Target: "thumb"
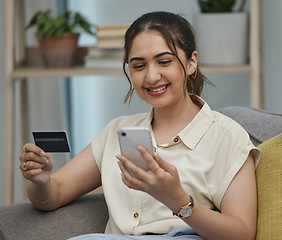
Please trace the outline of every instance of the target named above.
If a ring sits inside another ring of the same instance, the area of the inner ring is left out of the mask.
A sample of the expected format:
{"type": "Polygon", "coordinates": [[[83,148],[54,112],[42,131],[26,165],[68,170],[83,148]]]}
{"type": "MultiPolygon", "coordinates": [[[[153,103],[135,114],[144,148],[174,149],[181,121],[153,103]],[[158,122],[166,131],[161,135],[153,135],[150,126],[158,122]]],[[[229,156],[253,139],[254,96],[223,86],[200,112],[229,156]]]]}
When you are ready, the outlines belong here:
{"type": "Polygon", "coordinates": [[[42,155],[46,160],[45,166],[44,169],[45,171],[49,171],[51,172],[53,168],[54,162],[53,158],[51,153],[44,153],[46,152],[42,153],[42,155]]]}

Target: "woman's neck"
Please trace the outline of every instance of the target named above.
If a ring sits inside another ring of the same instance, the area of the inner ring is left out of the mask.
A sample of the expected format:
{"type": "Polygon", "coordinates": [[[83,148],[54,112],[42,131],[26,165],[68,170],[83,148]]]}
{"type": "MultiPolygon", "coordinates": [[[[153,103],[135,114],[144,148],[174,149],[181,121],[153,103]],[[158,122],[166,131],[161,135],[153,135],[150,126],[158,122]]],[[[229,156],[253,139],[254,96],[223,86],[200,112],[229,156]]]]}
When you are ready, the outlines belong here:
{"type": "Polygon", "coordinates": [[[159,109],[154,109],[154,116],[152,122],[152,128],[158,145],[166,143],[172,138],[180,132],[190,123],[200,110],[200,107],[194,104],[188,95],[183,102],[171,107],[159,109]]]}

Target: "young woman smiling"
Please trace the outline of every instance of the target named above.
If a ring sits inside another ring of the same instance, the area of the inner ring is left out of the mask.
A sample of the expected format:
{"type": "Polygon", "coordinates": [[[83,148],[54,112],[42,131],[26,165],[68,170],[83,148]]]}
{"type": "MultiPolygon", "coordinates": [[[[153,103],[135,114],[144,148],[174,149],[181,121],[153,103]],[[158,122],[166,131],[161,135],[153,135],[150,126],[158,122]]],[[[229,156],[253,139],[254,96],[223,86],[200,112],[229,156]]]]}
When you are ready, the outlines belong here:
{"type": "Polygon", "coordinates": [[[53,159],[50,153],[46,153],[32,143],[25,144],[20,159],[20,166],[23,176],[30,181],[28,192],[30,200],[37,208],[44,210],[53,210],[102,185],[109,212],[109,220],[104,234],[91,234],[77,237],[77,239],[218,239],[254,239],[256,228],[256,195],[255,168],[259,160],[259,150],[253,146],[246,131],[234,121],[219,113],[211,110],[206,102],[200,98],[205,79],[198,66],[195,38],[190,24],[181,16],[167,12],[154,12],[143,15],[131,24],[125,35],[125,51],[123,68],[130,85],[125,101],[129,101],[134,91],[145,101],[153,107],[151,112],[122,117],[112,120],[102,132],[80,153],[59,170],[51,174],[53,166],[53,159]],[[138,150],[151,169],[145,172],[120,153],[117,130],[127,126],[141,126],[149,128],[155,153],[153,157],[142,145],[138,146],[138,150]]]}

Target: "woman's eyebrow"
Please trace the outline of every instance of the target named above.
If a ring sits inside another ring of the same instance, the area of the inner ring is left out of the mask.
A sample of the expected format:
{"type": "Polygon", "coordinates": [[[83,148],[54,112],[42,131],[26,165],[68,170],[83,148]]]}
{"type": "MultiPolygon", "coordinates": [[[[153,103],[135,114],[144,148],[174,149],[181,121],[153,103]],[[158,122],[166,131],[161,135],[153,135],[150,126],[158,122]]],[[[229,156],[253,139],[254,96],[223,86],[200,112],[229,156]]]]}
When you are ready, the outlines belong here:
{"type": "Polygon", "coordinates": [[[175,56],[175,54],[171,52],[166,52],[168,51],[157,54],[154,58],[158,58],[164,55],[170,55],[175,56]]]}
{"type": "Polygon", "coordinates": [[[131,63],[133,61],[140,61],[145,60],[145,58],[139,57],[134,57],[132,58],[131,58],[129,62],[131,63]]]}
{"type": "MultiPolygon", "coordinates": [[[[164,55],[170,55],[175,56],[175,54],[171,52],[169,52],[165,51],[167,52],[162,52],[154,56],[155,59],[160,57],[164,55]]],[[[131,63],[133,61],[141,61],[146,59],[142,57],[134,57],[132,58],[131,58],[129,62],[131,63]]]]}

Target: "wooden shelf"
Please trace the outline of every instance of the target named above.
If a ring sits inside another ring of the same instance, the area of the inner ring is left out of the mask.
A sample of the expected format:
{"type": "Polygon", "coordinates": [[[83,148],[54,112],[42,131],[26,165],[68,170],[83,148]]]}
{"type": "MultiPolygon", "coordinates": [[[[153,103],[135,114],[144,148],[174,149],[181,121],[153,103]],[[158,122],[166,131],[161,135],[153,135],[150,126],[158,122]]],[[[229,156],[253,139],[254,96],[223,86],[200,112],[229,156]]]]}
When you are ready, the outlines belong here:
{"type": "MultiPolygon", "coordinates": [[[[105,65],[105,68],[85,68],[83,64],[84,64],[84,60],[83,60],[87,53],[87,47],[82,47],[78,48],[75,59],[76,59],[75,66],[70,68],[61,69],[53,68],[45,68],[39,49],[36,47],[27,47],[25,50],[25,55],[26,57],[22,64],[16,64],[17,67],[11,72],[11,78],[19,78],[42,77],[69,77],[74,76],[97,75],[123,75],[123,69],[113,68],[107,68],[105,65]]],[[[244,65],[232,66],[200,66],[202,72],[206,74],[209,73],[231,73],[250,72],[252,67],[248,64],[244,65]]]]}
{"type": "Polygon", "coordinates": [[[122,69],[91,69],[82,67],[78,67],[61,69],[51,69],[35,67],[21,67],[16,69],[11,73],[11,77],[14,78],[31,78],[36,77],[34,78],[49,77],[66,77],[77,76],[96,75],[122,75],[123,73],[122,69]]]}
{"type": "Polygon", "coordinates": [[[38,77],[36,78],[45,77],[69,77],[74,76],[97,75],[119,75],[123,74],[122,65],[119,70],[118,67],[112,68],[108,68],[106,65],[105,68],[84,68],[84,58],[87,54],[87,47],[82,47],[78,48],[76,53],[74,66],[70,68],[45,68],[42,57],[40,51],[37,47],[26,47],[25,50],[25,59],[20,63],[15,64],[16,66],[11,73],[11,78],[25,78],[38,77]]]}
{"type": "MultiPolygon", "coordinates": [[[[37,47],[28,47],[24,49],[26,58],[21,65],[19,62],[11,73],[11,78],[29,78],[52,77],[68,77],[75,76],[98,75],[122,75],[123,73],[122,68],[118,69],[118,67],[114,68],[107,68],[107,66],[104,68],[85,68],[83,64],[84,64],[84,60],[83,60],[87,53],[87,47],[82,47],[78,48],[75,59],[76,59],[75,65],[74,67],[61,69],[57,68],[45,68],[40,51],[37,47]]],[[[233,73],[250,72],[252,67],[248,64],[245,65],[233,66],[200,66],[202,72],[206,74],[209,73],[233,73]]]]}
{"type": "Polygon", "coordinates": [[[201,66],[200,64],[200,68],[203,73],[237,73],[250,72],[251,70],[251,66],[248,64],[244,64],[246,65],[230,66],[201,66]]]}
{"type": "MultiPolygon", "coordinates": [[[[35,78],[46,77],[68,77],[75,76],[96,75],[123,75],[123,69],[104,69],[86,68],[82,66],[74,66],[73,68],[55,69],[46,68],[42,67],[27,66],[25,67],[19,67],[14,70],[11,74],[11,78],[30,78],[37,77],[35,78]]],[[[209,73],[235,73],[250,72],[250,65],[242,65],[238,66],[200,66],[202,72],[206,74],[209,73]]]]}

